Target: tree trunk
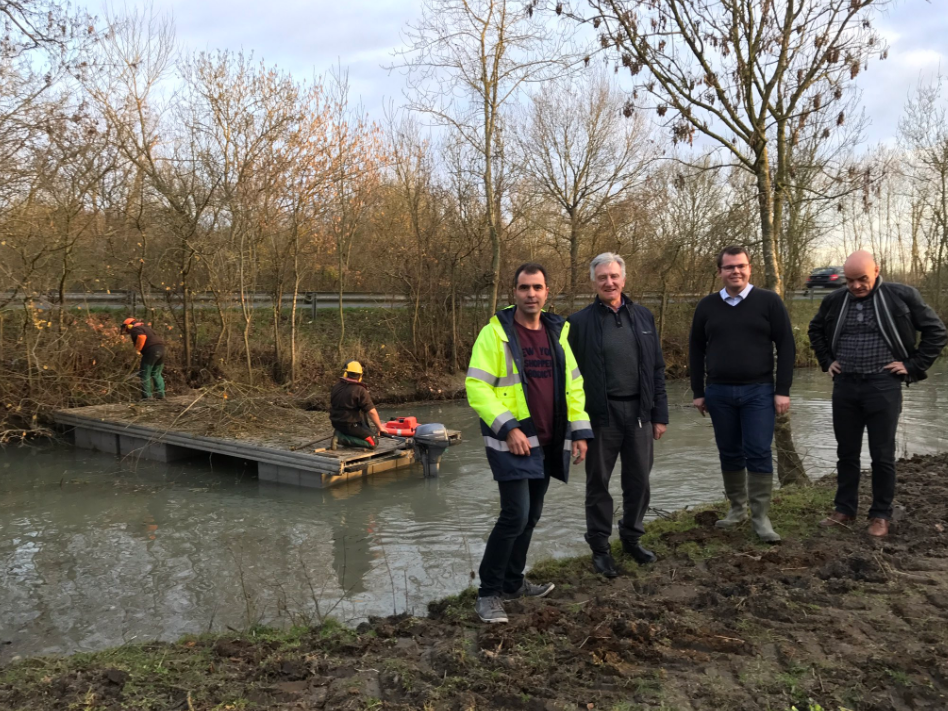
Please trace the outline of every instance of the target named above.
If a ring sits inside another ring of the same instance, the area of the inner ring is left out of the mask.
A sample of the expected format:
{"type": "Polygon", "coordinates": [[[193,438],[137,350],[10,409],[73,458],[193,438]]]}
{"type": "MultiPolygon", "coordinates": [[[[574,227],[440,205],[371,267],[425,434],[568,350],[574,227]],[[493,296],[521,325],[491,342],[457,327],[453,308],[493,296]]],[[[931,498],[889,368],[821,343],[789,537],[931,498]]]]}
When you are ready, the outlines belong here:
{"type": "Polygon", "coordinates": [[[497,308],[498,292],[501,262],[500,245],[500,238],[497,222],[493,178],[494,120],[496,116],[496,106],[491,103],[489,90],[484,97],[483,115],[484,125],[484,170],[483,177],[484,181],[486,217],[492,251],[491,268],[491,295],[490,314],[496,313],[497,308]]]}
{"type": "Polygon", "coordinates": [[[180,272],[182,291],[182,308],[183,326],[182,333],[184,353],[186,378],[190,381],[192,370],[193,361],[192,346],[192,334],[190,312],[190,294],[188,278],[189,270],[189,263],[190,259],[187,244],[182,244],[182,260],[180,272]]]}
{"type": "Polygon", "coordinates": [[[240,240],[239,265],[239,293],[244,321],[243,337],[248,378],[248,382],[251,386],[253,382],[252,364],[249,337],[253,315],[253,303],[248,305],[245,270],[246,264],[245,237],[242,233],[240,240]]]}
{"type": "Polygon", "coordinates": [[[575,211],[570,211],[570,292],[569,296],[570,312],[574,311],[576,307],[576,301],[578,290],[578,275],[579,249],[579,228],[575,211]]]}
{"type": "Polygon", "coordinates": [[[773,197],[769,158],[767,149],[766,145],[757,152],[755,168],[758,192],[758,200],[761,224],[762,250],[764,262],[765,278],[765,288],[772,290],[782,296],[782,285],[775,242],[775,227],[773,219],[773,197]]]}
{"type": "Polygon", "coordinates": [[[218,362],[218,355],[227,330],[226,306],[222,300],[219,289],[212,289],[212,294],[215,301],[215,305],[220,323],[220,330],[209,358],[209,363],[214,364],[218,362]]]}
{"type": "Polygon", "coordinates": [[[34,305],[31,299],[24,299],[24,314],[23,337],[24,350],[27,370],[27,396],[32,398],[35,392],[33,358],[33,349],[31,346],[31,339],[35,337],[35,312],[34,305]]]}
{"type": "Polygon", "coordinates": [[[488,228],[491,244],[492,255],[491,264],[491,281],[490,314],[496,313],[497,308],[501,258],[499,233],[496,226],[496,217],[494,207],[494,194],[492,183],[492,175],[488,159],[488,166],[485,173],[485,189],[487,194],[486,205],[488,228]]]}
{"type": "MultiPolygon", "coordinates": [[[[452,271],[451,300],[451,354],[450,373],[453,374],[457,372],[458,368],[458,357],[457,344],[458,336],[457,319],[456,296],[456,287],[453,276],[453,268],[452,271]]],[[[3,331],[0,331],[1,336],[3,331]]]]}
{"type": "Polygon", "coordinates": [[[284,289],[282,278],[277,281],[273,296],[274,302],[272,306],[274,351],[274,362],[273,371],[274,379],[281,385],[285,383],[285,373],[283,359],[283,353],[282,340],[280,332],[280,319],[282,307],[282,297],[284,289]]]}
{"type": "Polygon", "coordinates": [[[338,257],[338,308],[340,328],[340,335],[338,345],[338,349],[340,356],[342,356],[344,347],[345,335],[345,322],[343,306],[344,288],[343,274],[344,266],[343,246],[341,240],[337,247],[338,257]]]}
{"type": "Polygon", "coordinates": [[[663,279],[658,329],[659,342],[663,342],[666,315],[668,291],[667,286],[667,280],[663,279]]]}
{"type": "Polygon", "coordinates": [[[777,454],[778,474],[778,480],[782,488],[793,485],[805,486],[810,483],[800,456],[797,454],[793,440],[790,417],[789,413],[777,416],[775,424],[775,438],[774,443],[777,454]]]}
{"type": "MultiPolygon", "coordinates": [[[[770,165],[766,145],[758,152],[756,167],[762,236],[762,247],[765,271],[765,287],[783,296],[783,285],[780,275],[776,242],[780,225],[775,224],[773,211],[774,199],[770,177],[770,165]]],[[[776,416],[775,427],[775,445],[778,457],[778,479],[781,486],[798,485],[807,485],[809,481],[793,441],[790,414],[776,416]]],[[[786,157],[778,153],[778,163],[786,157]]]]}
{"type": "Polygon", "coordinates": [[[298,364],[297,345],[296,341],[297,335],[297,308],[300,282],[299,259],[299,231],[297,227],[294,232],[293,259],[293,293],[291,310],[290,329],[290,386],[295,387],[298,376],[298,364]]]}

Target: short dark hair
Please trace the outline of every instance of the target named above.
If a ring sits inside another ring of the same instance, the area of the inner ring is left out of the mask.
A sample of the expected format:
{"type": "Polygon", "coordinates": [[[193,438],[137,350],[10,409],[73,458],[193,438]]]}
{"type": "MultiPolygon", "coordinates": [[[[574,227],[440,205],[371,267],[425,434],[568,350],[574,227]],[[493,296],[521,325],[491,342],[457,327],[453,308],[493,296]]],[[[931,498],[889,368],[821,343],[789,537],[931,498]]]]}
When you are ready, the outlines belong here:
{"type": "Polygon", "coordinates": [[[530,275],[531,274],[541,273],[544,277],[544,281],[548,286],[548,279],[546,270],[540,263],[528,262],[519,266],[515,272],[513,281],[513,285],[515,289],[517,288],[519,277],[522,273],[530,275]]]}
{"type": "Polygon", "coordinates": [[[723,267],[723,258],[725,255],[732,256],[743,254],[748,257],[748,263],[750,259],[749,253],[745,247],[737,245],[731,245],[726,247],[718,254],[716,262],[719,270],[723,267]]]}

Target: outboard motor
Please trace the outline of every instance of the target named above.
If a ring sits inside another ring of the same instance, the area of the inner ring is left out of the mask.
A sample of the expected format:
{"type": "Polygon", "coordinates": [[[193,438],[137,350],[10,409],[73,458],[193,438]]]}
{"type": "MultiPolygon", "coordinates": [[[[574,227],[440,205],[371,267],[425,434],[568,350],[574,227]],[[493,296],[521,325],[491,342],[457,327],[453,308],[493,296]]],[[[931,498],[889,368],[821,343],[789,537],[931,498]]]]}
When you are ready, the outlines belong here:
{"type": "Polygon", "coordinates": [[[423,467],[424,477],[436,476],[439,472],[441,459],[444,452],[449,446],[449,439],[447,430],[443,424],[438,423],[418,424],[413,438],[415,458],[421,462],[423,467]]]}

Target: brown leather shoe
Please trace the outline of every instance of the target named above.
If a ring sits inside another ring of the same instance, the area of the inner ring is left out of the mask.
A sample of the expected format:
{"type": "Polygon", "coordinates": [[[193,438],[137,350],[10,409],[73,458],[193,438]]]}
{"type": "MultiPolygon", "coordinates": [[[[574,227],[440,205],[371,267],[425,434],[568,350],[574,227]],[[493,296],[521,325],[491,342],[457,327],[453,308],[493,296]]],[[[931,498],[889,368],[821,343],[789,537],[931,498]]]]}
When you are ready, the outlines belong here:
{"type": "Polygon", "coordinates": [[[854,521],[856,516],[851,516],[843,513],[835,511],[817,524],[822,527],[829,527],[837,525],[844,525],[854,521]]]}
{"type": "Polygon", "coordinates": [[[867,531],[869,535],[876,537],[883,537],[887,535],[889,530],[889,521],[882,518],[871,518],[867,531]]]}

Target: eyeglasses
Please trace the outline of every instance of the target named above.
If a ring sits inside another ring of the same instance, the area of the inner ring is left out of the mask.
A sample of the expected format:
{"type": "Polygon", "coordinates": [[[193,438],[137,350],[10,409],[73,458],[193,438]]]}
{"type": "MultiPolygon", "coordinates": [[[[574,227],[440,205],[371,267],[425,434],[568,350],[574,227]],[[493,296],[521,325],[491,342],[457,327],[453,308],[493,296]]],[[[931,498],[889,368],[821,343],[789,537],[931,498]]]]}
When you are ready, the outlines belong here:
{"type": "Polygon", "coordinates": [[[721,270],[727,272],[739,270],[742,271],[748,268],[750,265],[746,263],[742,264],[732,265],[726,265],[721,267],[721,270]]]}

